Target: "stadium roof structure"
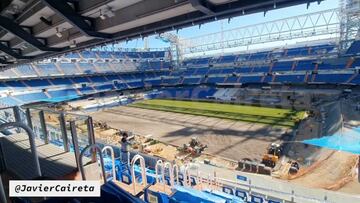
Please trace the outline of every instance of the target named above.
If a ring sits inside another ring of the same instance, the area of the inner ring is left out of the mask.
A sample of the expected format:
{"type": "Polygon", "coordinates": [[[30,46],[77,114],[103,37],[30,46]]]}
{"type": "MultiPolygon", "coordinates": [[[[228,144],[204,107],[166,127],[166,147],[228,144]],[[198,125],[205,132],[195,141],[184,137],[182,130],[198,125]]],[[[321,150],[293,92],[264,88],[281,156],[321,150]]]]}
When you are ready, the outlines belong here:
{"type": "Polygon", "coordinates": [[[324,0],[205,0],[1,0],[0,5],[0,65],[6,65],[33,61],[95,46],[157,34],[186,27],[205,23],[220,19],[229,18],[259,12],[265,12],[276,9],[301,4],[319,3],[324,0]]]}

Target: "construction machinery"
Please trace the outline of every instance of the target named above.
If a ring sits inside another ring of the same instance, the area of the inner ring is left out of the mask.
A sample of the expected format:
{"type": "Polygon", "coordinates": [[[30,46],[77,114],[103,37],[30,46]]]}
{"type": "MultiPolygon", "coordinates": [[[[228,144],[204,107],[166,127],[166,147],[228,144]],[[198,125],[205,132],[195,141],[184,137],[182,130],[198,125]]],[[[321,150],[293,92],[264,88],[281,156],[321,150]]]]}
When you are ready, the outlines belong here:
{"type": "Polygon", "coordinates": [[[291,175],[294,175],[295,174],[299,171],[300,167],[299,163],[295,161],[290,161],[288,162],[290,165],[289,172],[287,172],[291,175]]]}
{"type": "Polygon", "coordinates": [[[198,137],[192,137],[190,142],[188,144],[184,144],[180,151],[184,152],[189,153],[192,155],[200,155],[207,147],[208,146],[203,144],[196,138],[198,137]]]}
{"type": "Polygon", "coordinates": [[[266,166],[272,167],[272,168],[276,166],[277,162],[278,162],[281,155],[282,155],[283,151],[282,145],[277,143],[273,143],[268,147],[267,152],[267,154],[264,154],[262,159],[262,163],[266,166]]]}

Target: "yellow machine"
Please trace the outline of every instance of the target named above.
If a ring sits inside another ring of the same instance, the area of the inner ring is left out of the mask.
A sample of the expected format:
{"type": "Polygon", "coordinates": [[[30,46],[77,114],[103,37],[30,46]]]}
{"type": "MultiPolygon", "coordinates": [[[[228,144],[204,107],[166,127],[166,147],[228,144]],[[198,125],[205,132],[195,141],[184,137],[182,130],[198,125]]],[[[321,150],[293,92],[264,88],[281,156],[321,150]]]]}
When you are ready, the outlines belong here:
{"type": "Polygon", "coordinates": [[[276,143],[272,143],[269,147],[266,154],[263,155],[262,163],[266,165],[267,166],[271,167],[275,167],[276,163],[278,162],[280,157],[282,154],[283,150],[281,145],[276,143]]]}

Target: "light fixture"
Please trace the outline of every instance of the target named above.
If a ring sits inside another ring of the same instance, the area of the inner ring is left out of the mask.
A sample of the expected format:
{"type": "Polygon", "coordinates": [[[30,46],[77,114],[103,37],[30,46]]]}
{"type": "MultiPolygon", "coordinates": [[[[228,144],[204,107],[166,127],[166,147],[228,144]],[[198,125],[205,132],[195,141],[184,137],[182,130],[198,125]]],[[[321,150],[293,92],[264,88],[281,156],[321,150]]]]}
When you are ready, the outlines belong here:
{"type": "Polygon", "coordinates": [[[78,45],[76,45],[76,40],[73,40],[73,43],[69,45],[70,48],[74,48],[78,45]]]}
{"type": "Polygon", "coordinates": [[[106,18],[107,17],[103,14],[101,9],[99,10],[100,16],[99,15],[100,19],[105,20],[106,18]]]}
{"type": "Polygon", "coordinates": [[[56,27],[56,35],[59,39],[60,38],[64,35],[61,34],[61,32],[59,32],[59,28],[57,27],[56,27]]]}

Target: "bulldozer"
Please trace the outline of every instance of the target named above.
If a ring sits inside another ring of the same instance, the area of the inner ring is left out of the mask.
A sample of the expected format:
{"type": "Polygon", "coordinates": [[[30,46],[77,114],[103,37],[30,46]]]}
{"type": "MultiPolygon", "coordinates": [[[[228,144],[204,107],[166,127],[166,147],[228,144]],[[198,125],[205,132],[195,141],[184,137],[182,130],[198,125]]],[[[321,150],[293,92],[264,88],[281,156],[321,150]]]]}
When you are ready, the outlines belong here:
{"type": "Polygon", "coordinates": [[[268,166],[274,168],[279,160],[280,156],[282,155],[283,151],[282,145],[277,143],[271,143],[267,150],[267,153],[263,155],[262,162],[265,166],[268,166]]]}
{"type": "Polygon", "coordinates": [[[197,138],[198,137],[192,137],[190,142],[188,144],[184,144],[180,151],[184,152],[189,153],[192,155],[200,155],[202,151],[204,151],[206,147],[208,146],[201,143],[200,142],[197,138]]]}

